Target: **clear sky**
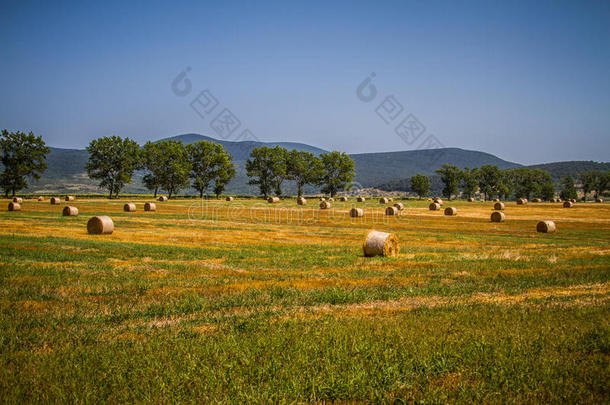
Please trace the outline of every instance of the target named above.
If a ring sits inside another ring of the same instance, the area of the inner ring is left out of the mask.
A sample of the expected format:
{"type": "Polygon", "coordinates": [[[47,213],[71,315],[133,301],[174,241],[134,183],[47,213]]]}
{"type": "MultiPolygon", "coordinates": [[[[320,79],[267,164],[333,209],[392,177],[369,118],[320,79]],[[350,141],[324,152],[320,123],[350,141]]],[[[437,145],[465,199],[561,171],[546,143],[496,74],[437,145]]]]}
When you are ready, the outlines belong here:
{"type": "Polygon", "coordinates": [[[52,146],[84,148],[92,138],[114,134],[142,142],[193,131],[218,138],[210,124],[227,107],[241,124],[227,139],[237,139],[244,128],[263,141],[294,141],[352,153],[416,149],[429,133],[446,146],[485,151],[511,161],[528,164],[562,160],[610,160],[610,1],[552,1],[472,1],[268,2],[192,2],[122,1],[118,2],[2,1],[0,8],[0,128],[36,132],[52,146]],[[412,113],[427,130],[417,141],[406,142],[394,132],[397,123],[412,113]],[[357,97],[357,87],[373,71],[377,97],[368,103],[357,97]],[[186,68],[191,91],[182,80],[172,83],[186,68]],[[192,109],[191,103],[206,88],[216,101],[200,96],[192,109]],[[378,108],[388,95],[403,106],[384,104],[378,108]]]}

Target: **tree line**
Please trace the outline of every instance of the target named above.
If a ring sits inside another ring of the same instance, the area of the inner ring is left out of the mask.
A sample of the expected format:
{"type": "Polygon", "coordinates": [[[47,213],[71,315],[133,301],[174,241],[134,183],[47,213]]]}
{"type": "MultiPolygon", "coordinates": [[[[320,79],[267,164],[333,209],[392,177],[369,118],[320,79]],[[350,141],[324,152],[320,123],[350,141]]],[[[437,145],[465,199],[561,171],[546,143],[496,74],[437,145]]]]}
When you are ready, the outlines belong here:
{"type": "Polygon", "coordinates": [[[282,185],[285,180],[291,180],[296,183],[298,197],[302,196],[304,185],[321,186],[321,191],[334,197],[338,191],[344,190],[351,182],[355,174],[354,169],[355,165],[353,160],[349,155],[335,151],[327,153],[322,153],[319,157],[310,152],[295,150],[288,150],[280,146],[270,147],[265,146],[253,149],[246,163],[247,176],[250,177],[249,184],[258,186],[261,194],[266,198],[272,193],[278,196],[282,196],[282,185]]]}
{"type": "MultiPolygon", "coordinates": [[[[479,168],[467,168],[461,169],[452,165],[445,164],[436,171],[443,185],[442,194],[448,199],[459,196],[470,198],[479,193],[486,199],[498,198],[507,200],[511,198],[540,198],[548,201],[555,198],[556,189],[549,172],[540,169],[518,168],[501,170],[496,165],[486,165],[479,168]]],[[[594,193],[595,199],[610,188],[610,172],[600,171],[588,171],[579,173],[585,200],[590,193],[594,193]]],[[[411,190],[421,198],[428,195],[430,191],[430,178],[419,173],[411,178],[411,190]]],[[[577,199],[577,192],[574,179],[570,174],[561,179],[561,189],[559,194],[562,199],[577,199]]]]}
{"type": "MultiPolygon", "coordinates": [[[[236,167],[230,154],[219,144],[206,141],[200,141],[186,145],[176,140],[166,140],[155,142],[147,142],[142,148],[132,139],[113,136],[92,140],[87,149],[90,157],[86,167],[89,177],[100,180],[99,186],[107,190],[110,198],[117,197],[121,189],[130,182],[136,170],[144,170],[143,183],[145,187],[154,192],[155,198],[160,190],[165,190],[170,198],[181,190],[190,186],[199,192],[201,198],[212,185],[214,193],[218,198],[229,182],[236,174],[236,167]]],[[[322,154],[319,158],[310,152],[290,150],[278,146],[253,148],[245,168],[249,177],[249,184],[258,185],[261,194],[266,198],[272,193],[282,196],[282,185],[285,180],[294,180],[300,197],[305,185],[320,185],[323,191],[333,196],[350,182],[354,175],[354,162],[347,154],[336,152],[322,154]]]]}
{"type": "Polygon", "coordinates": [[[222,145],[206,141],[201,141],[186,145],[181,142],[173,140],[164,140],[156,142],[147,142],[142,148],[133,140],[116,136],[93,139],[86,149],[89,154],[86,170],[90,178],[99,180],[99,187],[108,190],[109,198],[117,197],[122,189],[131,182],[134,174],[137,170],[144,170],[143,183],[146,188],[154,192],[155,198],[160,190],[166,191],[170,198],[181,190],[190,186],[199,192],[200,198],[213,184],[213,190],[217,197],[222,194],[227,184],[237,174],[232,156],[225,151],[222,145]]]}
{"type": "MultiPolygon", "coordinates": [[[[171,140],[148,142],[142,146],[128,137],[108,136],[92,140],[86,148],[89,155],[85,169],[89,177],[99,181],[98,186],[108,191],[108,198],[117,198],[126,185],[130,184],[136,171],[144,170],[143,185],[157,196],[160,191],[165,191],[170,198],[181,190],[192,186],[202,198],[211,186],[217,197],[223,193],[228,182],[236,176],[236,166],[231,155],[218,143],[201,141],[186,145],[179,141],[171,140]]],[[[339,191],[345,189],[354,177],[354,162],[348,154],[337,152],[323,153],[319,157],[310,152],[290,150],[278,146],[254,148],[245,166],[250,179],[249,184],[258,185],[261,194],[266,197],[273,193],[281,197],[283,181],[295,181],[300,197],[306,185],[321,186],[323,191],[333,196],[339,191]]],[[[3,130],[0,137],[0,154],[3,170],[0,176],[0,183],[7,197],[28,187],[27,178],[38,180],[47,168],[46,157],[50,150],[40,136],[36,137],[33,133],[11,132],[3,130]]]]}
{"type": "MultiPolygon", "coordinates": [[[[107,190],[110,198],[117,197],[123,188],[132,181],[134,172],[144,170],[143,184],[157,196],[160,190],[166,191],[170,197],[190,186],[202,197],[211,186],[217,197],[223,193],[229,181],[235,177],[236,169],[233,158],[220,144],[204,141],[186,145],[176,140],[149,141],[141,147],[134,139],[111,136],[92,140],[86,149],[89,154],[86,170],[90,178],[99,180],[99,187],[107,190]]],[[[257,185],[262,196],[281,195],[284,181],[294,181],[298,195],[302,196],[305,185],[320,187],[322,192],[333,196],[350,185],[355,175],[353,159],[347,154],[334,151],[317,156],[310,152],[263,146],[252,150],[245,165],[250,185],[257,185]]],[[[436,171],[443,185],[442,194],[449,199],[460,195],[469,198],[479,193],[485,198],[538,198],[549,200],[555,197],[555,186],[548,172],[540,169],[520,168],[502,170],[492,165],[461,169],[452,165],[444,165],[436,171]]],[[[0,175],[0,184],[6,197],[28,187],[28,179],[38,180],[47,168],[46,157],[50,152],[41,136],[4,130],[0,134],[0,161],[3,169],[0,175]]],[[[610,189],[610,171],[594,170],[578,173],[585,199],[590,195],[597,198],[610,189]]],[[[420,198],[430,193],[430,177],[419,174],[410,178],[411,188],[420,198]]],[[[574,179],[570,174],[561,178],[559,195],[563,199],[578,198],[574,179]]]]}

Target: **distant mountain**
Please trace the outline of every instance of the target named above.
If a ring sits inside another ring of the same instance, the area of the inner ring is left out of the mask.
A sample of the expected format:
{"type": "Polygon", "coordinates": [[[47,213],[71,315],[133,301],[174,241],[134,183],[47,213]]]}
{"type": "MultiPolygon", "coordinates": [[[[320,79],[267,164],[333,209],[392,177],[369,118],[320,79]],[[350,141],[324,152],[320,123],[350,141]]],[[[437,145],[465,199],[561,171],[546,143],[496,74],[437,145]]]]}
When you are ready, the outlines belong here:
{"type": "MultiPolygon", "coordinates": [[[[355,154],[351,155],[355,162],[356,174],[355,181],[364,187],[384,187],[390,190],[399,190],[407,185],[410,177],[418,173],[433,175],[435,170],[446,163],[461,167],[478,167],[488,164],[496,165],[502,168],[520,167],[518,163],[508,162],[488,153],[452,148],[443,149],[355,154]]],[[[47,158],[48,168],[38,183],[33,182],[28,192],[67,193],[83,193],[102,192],[97,187],[97,182],[90,180],[86,173],[85,167],[88,157],[87,150],[52,148],[47,158]]],[[[232,155],[237,166],[237,174],[227,187],[227,193],[236,194],[258,194],[258,188],[247,184],[245,165],[250,153],[254,147],[279,145],[288,149],[305,150],[318,155],[325,152],[323,149],[300,143],[243,141],[239,142],[220,140],[197,134],[185,134],[165,139],[174,139],[186,144],[202,140],[219,143],[232,155]]],[[[610,163],[582,162],[559,162],[533,166],[550,171],[553,178],[559,178],[566,173],[576,174],[581,171],[590,170],[610,170],[610,163]]],[[[148,191],[141,183],[142,173],[137,173],[131,184],[125,188],[124,193],[147,193],[148,191]]],[[[283,188],[286,194],[294,193],[294,185],[287,181],[283,188]]],[[[312,192],[316,189],[310,188],[305,192],[312,192]]],[[[433,184],[437,184],[437,179],[433,178],[433,184]]]]}
{"type": "Polygon", "coordinates": [[[436,169],[440,168],[443,164],[450,164],[461,168],[468,167],[472,168],[487,165],[496,165],[502,169],[520,167],[517,163],[509,162],[487,153],[456,148],[436,149],[394,152],[355,154],[351,155],[355,162],[356,170],[356,181],[366,187],[374,187],[395,180],[409,178],[416,174],[433,175],[436,169]]]}
{"type": "Polygon", "coordinates": [[[599,171],[610,171],[610,162],[602,163],[604,162],[584,161],[566,161],[562,162],[558,162],[541,164],[526,166],[533,169],[541,169],[547,171],[551,174],[552,180],[558,184],[562,177],[567,175],[571,175],[576,179],[578,173],[594,170],[599,171]]]}
{"type": "Polygon", "coordinates": [[[240,142],[221,140],[198,134],[191,133],[185,134],[163,139],[161,140],[174,140],[179,141],[185,144],[190,144],[199,141],[208,141],[220,144],[232,155],[235,161],[246,161],[249,157],[251,151],[255,148],[265,146],[271,147],[280,146],[290,150],[296,149],[311,152],[317,155],[327,152],[325,150],[305,144],[288,142],[269,142],[247,141],[240,141],[240,142]]]}
{"type": "MultiPolygon", "coordinates": [[[[578,174],[582,172],[593,170],[606,171],[610,171],[610,163],[597,162],[591,161],[566,161],[564,162],[557,162],[525,166],[524,167],[534,169],[540,169],[550,173],[552,180],[558,188],[561,178],[567,175],[572,175],[578,184],[578,174]]],[[[375,188],[386,191],[411,191],[410,181],[410,177],[399,178],[374,186],[375,188]]],[[[434,173],[420,173],[430,176],[431,184],[431,194],[440,194],[443,186],[439,176],[434,173]]],[[[509,167],[504,167],[497,165],[501,168],[511,168],[509,167]]],[[[472,165],[468,167],[481,167],[472,165]]]]}

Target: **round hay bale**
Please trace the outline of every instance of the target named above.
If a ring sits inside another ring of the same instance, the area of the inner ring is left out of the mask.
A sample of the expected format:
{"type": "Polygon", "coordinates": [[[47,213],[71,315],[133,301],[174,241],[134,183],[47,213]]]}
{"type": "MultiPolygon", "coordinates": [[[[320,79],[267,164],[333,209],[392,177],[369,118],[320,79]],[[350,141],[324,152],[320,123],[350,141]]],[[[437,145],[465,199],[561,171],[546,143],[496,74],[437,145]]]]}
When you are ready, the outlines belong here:
{"type": "Polygon", "coordinates": [[[13,197],[12,202],[20,204],[23,203],[23,199],[19,197],[13,197]]]}
{"type": "Polygon", "coordinates": [[[164,202],[168,200],[168,197],[165,196],[161,196],[157,198],[157,201],[162,202],[164,202]]]}
{"type": "Polygon", "coordinates": [[[323,197],[321,197],[320,196],[319,201],[325,201],[327,200],[323,197]]]}
{"type": "Polygon", "coordinates": [[[394,256],[398,254],[400,248],[398,239],[394,234],[376,231],[371,231],[367,235],[363,244],[363,249],[365,257],[379,256],[394,256]]]}
{"type": "Polygon", "coordinates": [[[595,202],[598,203],[603,203],[603,199],[601,198],[596,198],[595,202]]]}
{"type": "Polygon", "coordinates": [[[556,228],[555,222],[551,221],[539,221],[536,228],[537,232],[544,233],[551,233],[555,232],[556,228]]]}
{"type": "Polygon", "coordinates": [[[563,204],[563,208],[572,208],[574,205],[575,204],[571,201],[565,201],[563,204]]]}
{"type": "Polygon", "coordinates": [[[73,196],[67,196],[69,195],[65,196],[65,201],[67,202],[76,200],[75,199],[75,197],[73,196]]]}
{"type": "Polygon", "coordinates": [[[352,208],[350,211],[350,217],[363,217],[364,213],[364,210],[361,208],[352,208]]]}
{"type": "Polygon", "coordinates": [[[125,203],[123,207],[124,212],[135,212],[136,210],[136,205],[133,203],[125,203]]]}
{"type": "Polygon", "coordinates": [[[60,199],[56,197],[52,197],[50,200],[50,204],[53,205],[59,205],[60,203],[60,199]]]}
{"type": "Polygon", "coordinates": [[[386,208],[385,213],[387,215],[393,216],[394,215],[398,215],[399,211],[395,206],[390,206],[386,208]]]}
{"type": "Polygon", "coordinates": [[[65,206],[62,211],[62,215],[65,216],[78,216],[78,208],[73,206],[65,206]]]}
{"type": "Polygon", "coordinates": [[[575,203],[576,203],[576,199],[570,199],[570,202],[575,203]]]}
{"type": "Polygon", "coordinates": [[[15,202],[10,202],[8,205],[8,211],[19,211],[21,210],[21,206],[19,203],[15,202]]]}
{"type": "Polygon", "coordinates": [[[437,211],[441,209],[441,205],[438,203],[434,202],[429,205],[429,210],[432,211],[437,211]]]}
{"type": "Polygon", "coordinates": [[[405,208],[404,207],[403,203],[398,202],[393,205],[393,206],[399,210],[400,211],[401,211],[405,208]]]}
{"type": "Polygon", "coordinates": [[[474,202],[475,201],[473,197],[469,197],[467,201],[470,202],[474,202]]]}
{"type": "Polygon", "coordinates": [[[44,201],[44,197],[40,196],[37,198],[37,201],[41,202],[44,201]]]}
{"type": "Polygon", "coordinates": [[[366,199],[363,197],[358,197],[357,200],[357,202],[365,202],[366,199]]]}
{"type": "Polygon", "coordinates": [[[327,200],[330,202],[334,202],[336,200],[332,197],[331,197],[327,200]]]}
{"type": "Polygon", "coordinates": [[[502,202],[496,202],[494,205],[494,210],[499,211],[501,211],[505,209],[505,204],[502,202]]]}
{"type": "Polygon", "coordinates": [[[491,222],[504,222],[506,217],[504,213],[500,211],[496,211],[491,214],[491,222]]]}
{"type": "Polygon", "coordinates": [[[329,209],[331,207],[331,203],[328,201],[321,201],[319,205],[320,207],[320,209],[329,209]]]}
{"type": "Polygon", "coordinates": [[[444,215],[449,216],[453,216],[457,215],[457,208],[455,207],[447,207],[444,211],[444,215]]]}
{"type": "Polygon", "coordinates": [[[228,196],[227,198],[226,196],[226,201],[227,201],[229,202],[234,200],[234,197],[230,196],[228,196]]]}
{"type": "Polygon", "coordinates": [[[442,199],[438,197],[435,197],[433,201],[438,204],[442,206],[444,203],[442,199]]]}
{"type": "Polygon", "coordinates": [[[496,202],[500,202],[500,200],[501,199],[497,198],[492,201],[496,202]]]}
{"type": "Polygon", "coordinates": [[[379,199],[379,203],[382,204],[387,204],[389,203],[389,199],[385,197],[383,197],[379,199]]]}
{"type": "Polygon", "coordinates": [[[276,203],[280,201],[280,198],[278,197],[268,197],[267,202],[270,203],[276,203]]]}
{"type": "Polygon", "coordinates": [[[539,198],[534,198],[533,201],[535,203],[540,203],[543,201],[539,198]]]}
{"type": "Polygon", "coordinates": [[[303,197],[298,197],[297,200],[297,204],[300,205],[305,205],[307,204],[307,200],[303,197]]]}
{"type": "Polygon", "coordinates": [[[99,235],[104,234],[112,234],[114,228],[114,224],[111,218],[107,216],[96,216],[91,218],[90,218],[87,224],[87,230],[89,234],[95,234],[99,235]]]}
{"type": "Polygon", "coordinates": [[[527,199],[523,198],[519,198],[519,200],[518,198],[516,202],[517,204],[518,205],[526,205],[527,203],[527,199]]]}
{"type": "Polygon", "coordinates": [[[338,199],[342,202],[347,202],[348,200],[349,199],[345,196],[342,196],[338,199]]]}
{"type": "Polygon", "coordinates": [[[144,206],[144,211],[156,211],[156,205],[155,203],[147,202],[144,206]]]}

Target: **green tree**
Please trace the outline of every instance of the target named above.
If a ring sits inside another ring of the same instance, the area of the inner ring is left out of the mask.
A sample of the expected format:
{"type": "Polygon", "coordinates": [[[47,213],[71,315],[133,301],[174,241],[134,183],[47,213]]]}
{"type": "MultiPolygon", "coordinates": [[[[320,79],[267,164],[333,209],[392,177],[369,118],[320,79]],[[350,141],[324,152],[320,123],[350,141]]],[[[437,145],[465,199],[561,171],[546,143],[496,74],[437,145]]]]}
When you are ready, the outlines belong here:
{"type": "Polygon", "coordinates": [[[166,190],[170,199],[175,194],[182,189],[188,187],[189,183],[189,176],[191,169],[191,162],[186,148],[182,142],[171,140],[157,141],[162,158],[158,169],[160,185],[162,189],[166,190]]]}
{"type": "Polygon", "coordinates": [[[205,141],[200,141],[186,146],[191,162],[191,177],[193,180],[192,186],[199,192],[201,198],[212,182],[216,182],[216,189],[220,190],[220,194],[224,191],[224,187],[235,175],[235,169],[232,160],[232,156],[225,151],[222,145],[216,143],[205,141]]]}
{"type": "Polygon", "coordinates": [[[605,192],[609,190],[610,186],[610,171],[605,171],[607,172],[601,172],[600,175],[597,186],[595,196],[595,198],[597,198],[605,192]]]}
{"type": "Polygon", "coordinates": [[[476,168],[470,169],[467,167],[461,172],[462,191],[464,195],[468,198],[472,197],[477,191],[479,187],[479,169],[476,168]]]}
{"type": "Polygon", "coordinates": [[[89,158],[86,167],[87,172],[90,178],[100,180],[99,187],[109,191],[109,198],[117,197],[124,186],[131,182],[134,172],[141,167],[141,156],[138,143],[128,138],[123,138],[116,136],[110,136],[92,140],[86,149],[89,154],[89,158]]]}
{"type": "Polygon", "coordinates": [[[509,200],[514,191],[514,182],[512,176],[511,170],[500,171],[500,177],[499,182],[497,187],[498,197],[505,200],[509,200]]]}
{"type": "Polygon", "coordinates": [[[214,192],[218,199],[223,192],[226,186],[236,175],[236,169],[235,165],[232,161],[232,156],[224,151],[220,154],[218,159],[217,166],[216,175],[214,179],[215,183],[214,188],[214,192]]]}
{"type": "Polygon", "coordinates": [[[411,190],[415,192],[418,195],[420,199],[425,196],[427,196],[430,190],[430,181],[427,176],[420,174],[411,177],[411,190]]]}
{"type": "Polygon", "coordinates": [[[324,168],[320,182],[322,186],[322,191],[329,194],[333,198],[338,191],[344,189],[352,180],[355,175],[355,164],[353,160],[349,155],[335,151],[328,153],[324,153],[320,155],[321,162],[324,168]]]}
{"type": "Polygon", "coordinates": [[[273,184],[275,189],[275,193],[278,197],[282,195],[282,191],[281,187],[284,180],[288,179],[288,150],[280,146],[276,146],[271,149],[272,157],[272,174],[273,184]]]}
{"type": "Polygon", "coordinates": [[[263,147],[255,148],[251,151],[250,156],[246,163],[246,169],[248,177],[250,177],[248,184],[259,186],[260,193],[266,198],[277,187],[275,183],[275,176],[274,172],[276,165],[277,154],[270,148],[265,146],[263,147]]]}
{"type": "Polygon", "coordinates": [[[598,198],[600,194],[607,190],[610,183],[610,172],[607,172],[594,170],[590,171],[579,173],[578,177],[581,179],[584,196],[585,201],[587,196],[590,192],[594,192],[594,198],[598,198]]]}
{"type": "Polygon", "coordinates": [[[451,196],[457,194],[461,177],[461,170],[457,167],[452,165],[444,164],[441,168],[436,170],[436,172],[440,177],[444,185],[442,192],[444,196],[451,200],[451,196]]]}
{"type": "Polygon", "coordinates": [[[158,191],[161,186],[161,178],[164,158],[162,149],[158,142],[152,142],[148,141],[142,148],[141,154],[143,162],[143,167],[148,171],[143,177],[143,183],[147,189],[154,191],[154,197],[157,198],[158,191]]]}
{"type": "Polygon", "coordinates": [[[583,194],[584,194],[583,198],[586,200],[587,195],[592,191],[596,190],[598,181],[597,172],[595,171],[586,171],[588,172],[583,172],[578,175],[582,183],[583,194]]]}
{"type": "Polygon", "coordinates": [[[542,198],[547,201],[548,201],[552,200],[555,196],[555,188],[553,182],[549,180],[550,181],[546,181],[542,186],[541,191],[542,198]]]}
{"type": "Polygon", "coordinates": [[[485,201],[499,194],[503,191],[506,192],[509,184],[504,184],[505,187],[502,187],[504,181],[506,181],[501,170],[497,166],[491,165],[484,165],[479,170],[479,190],[483,193],[485,201]]]}
{"type": "Polygon", "coordinates": [[[7,198],[11,192],[13,197],[16,192],[28,187],[27,177],[37,181],[47,168],[46,155],[51,151],[45,144],[41,136],[36,137],[31,131],[28,135],[22,132],[10,132],[3,130],[0,136],[0,148],[1,160],[3,167],[3,171],[0,175],[0,183],[7,198]]]}
{"type": "Polygon", "coordinates": [[[576,189],[574,185],[574,178],[570,175],[563,177],[561,181],[562,189],[560,193],[560,197],[565,200],[573,199],[577,199],[577,194],[576,189]]]}
{"type": "Polygon", "coordinates": [[[547,181],[551,181],[550,175],[548,172],[538,169],[518,168],[516,169],[512,169],[513,179],[515,186],[515,196],[518,198],[525,198],[529,199],[534,196],[541,196],[542,187],[547,181]]]}
{"type": "Polygon", "coordinates": [[[304,184],[319,184],[324,172],[324,167],[321,160],[312,153],[310,152],[295,150],[290,150],[287,155],[287,179],[295,181],[297,187],[298,197],[302,196],[304,184]]]}

